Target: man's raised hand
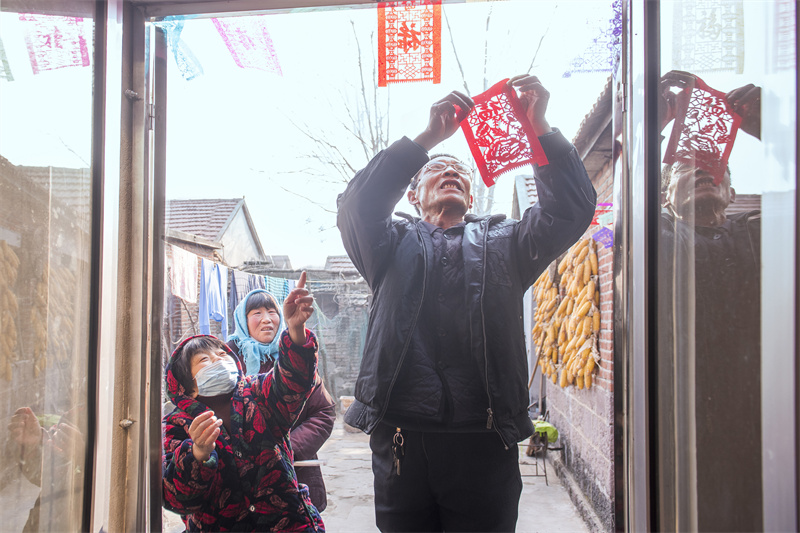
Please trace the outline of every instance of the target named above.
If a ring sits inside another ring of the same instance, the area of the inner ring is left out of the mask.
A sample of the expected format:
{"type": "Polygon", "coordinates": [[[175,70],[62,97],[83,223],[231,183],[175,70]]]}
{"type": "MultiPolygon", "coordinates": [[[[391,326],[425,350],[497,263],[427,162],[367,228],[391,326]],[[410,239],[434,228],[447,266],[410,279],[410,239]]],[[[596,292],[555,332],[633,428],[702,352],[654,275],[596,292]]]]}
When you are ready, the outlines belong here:
{"type": "Polygon", "coordinates": [[[537,137],[553,131],[546,119],[545,115],[550,96],[550,93],[542,85],[538,77],[531,75],[519,75],[509,79],[508,84],[517,89],[520,93],[520,100],[537,137]]]}
{"type": "Polygon", "coordinates": [[[431,106],[428,125],[424,131],[414,139],[416,143],[422,146],[428,152],[441,142],[453,135],[459,126],[459,122],[465,118],[474,107],[474,103],[470,97],[458,91],[453,91],[442,99],[436,102],[431,106]]]}
{"type": "Polygon", "coordinates": [[[752,84],[749,84],[726,93],[726,98],[727,102],[734,112],[742,117],[740,128],[747,133],[759,139],[761,131],[761,88],[752,84]]]}

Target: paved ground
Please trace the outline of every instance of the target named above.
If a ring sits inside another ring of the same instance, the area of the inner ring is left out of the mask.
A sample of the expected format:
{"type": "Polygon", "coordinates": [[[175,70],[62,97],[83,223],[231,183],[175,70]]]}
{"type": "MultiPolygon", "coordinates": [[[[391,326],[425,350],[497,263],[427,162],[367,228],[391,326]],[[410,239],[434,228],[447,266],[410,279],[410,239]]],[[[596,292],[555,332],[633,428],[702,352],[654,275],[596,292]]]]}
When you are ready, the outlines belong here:
{"type": "MultiPolygon", "coordinates": [[[[336,422],[332,435],[320,451],[319,456],[326,464],[322,467],[328,494],[328,507],[322,514],[328,532],[369,533],[378,532],[374,521],[372,477],[368,436],[360,432],[352,433],[345,431],[340,418],[336,422]]],[[[589,531],[575,509],[566,491],[561,485],[553,468],[548,467],[547,486],[544,477],[532,477],[537,472],[532,459],[523,455],[521,459],[523,479],[523,485],[517,531],[521,533],[570,532],[585,533],[589,531]]],[[[540,466],[539,473],[543,473],[540,466]]]]}
{"type": "MultiPolygon", "coordinates": [[[[372,477],[368,436],[360,432],[354,433],[345,431],[340,417],[336,423],[331,437],[319,452],[319,457],[324,461],[323,472],[328,494],[328,507],[322,514],[327,530],[332,533],[371,533],[378,532],[374,521],[372,477]]],[[[534,477],[536,470],[532,459],[522,455],[521,459],[523,479],[523,487],[517,531],[521,533],[555,533],[566,532],[585,533],[589,531],[579,516],[556,475],[554,469],[548,465],[547,486],[544,477],[534,477]]],[[[183,530],[177,516],[165,512],[164,533],[176,533],[183,530]]]]}

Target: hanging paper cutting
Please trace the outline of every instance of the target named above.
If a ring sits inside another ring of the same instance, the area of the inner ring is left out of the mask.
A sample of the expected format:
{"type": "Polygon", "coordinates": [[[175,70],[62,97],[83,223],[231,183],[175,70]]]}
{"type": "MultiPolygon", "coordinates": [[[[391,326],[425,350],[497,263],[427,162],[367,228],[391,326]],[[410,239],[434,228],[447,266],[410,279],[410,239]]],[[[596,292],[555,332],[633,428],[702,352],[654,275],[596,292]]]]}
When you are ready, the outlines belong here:
{"type": "Polygon", "coordinates": [[[212,21],[237,65],[242,68],[256,69],[274,73],[282,76],[282,72],[274,45],[266,26],[266,15],[259,16],[235,17],[221,19],[213,17],[212,21]]]}
{"type": "Polygon", "coordinates": [[[794,70],[796,65],[796,12],[797,6],[795,0],[776,0],[774,9],[775,15],[775,44],[773,48],[773,67],[775,71],[783,71],[794,70]]]}
{"type": "Polygon", "coordinates": [[[726,72],[743,73],[745,48],[744,33],[744,10],[742,0],[705,0],[701,2],[675,2],[674,6],[673,53],[672,68],[695,73],[710,72],[726,72]]]}
{"type": "Polygon", "coordinates": [[[32,68],[33,74],[38,74],[43,71],[71,67],[84,67],[90,65],[90,60],[88,47],[84,32],[84,22],[83,18],[33,14],[20,14],[19,19],[23,22],[26,45],[32,68]]]}
{"type": "Polygon", "coordinates": [[[441,82],[441,6],[439,0],[433,1],[415,1],[381,2],[378,9],[378,22],[379,87],[385,87],[390,83],[414,81],[431,81],[436,84],[441,82]]]}
{"type": "Polygon", "coordinates": [[[610,18],[601,19],[596,27],[592,28],[591,21],[587,21],[587,31],[591,31],[597,36],[593,38],[591,44],[578,56],[571,61],[568,70],[562,74],[562,78],[568,78],[577,73],[615,72],[621,57],[622,33],[622,0],[613,0],[610,7],[610,18]]]}
{"type": "Polygon", "coordinates": [[[475,106],[466,118],[461,121],[461,126],[484,183],[488,186],[494,185],[498,176],[514,169],[531,164],[548,165],[547,158],[520,101],[515,89],[507,84],[508,78],[497,83],[487,91],[473,98],[475,106]]]}
{"type": "Polygon", "coordinates": [[[715,185],[721,183],[739,126],[742,118],[728,107],[724,93],[709,87],[699,78],[695,77],[694,82],[682,90],[677,96],[676,118],[665,153],[663,162],[670,165],[678,161],[685,161],[707,171],[713,176],[715,185]]]}

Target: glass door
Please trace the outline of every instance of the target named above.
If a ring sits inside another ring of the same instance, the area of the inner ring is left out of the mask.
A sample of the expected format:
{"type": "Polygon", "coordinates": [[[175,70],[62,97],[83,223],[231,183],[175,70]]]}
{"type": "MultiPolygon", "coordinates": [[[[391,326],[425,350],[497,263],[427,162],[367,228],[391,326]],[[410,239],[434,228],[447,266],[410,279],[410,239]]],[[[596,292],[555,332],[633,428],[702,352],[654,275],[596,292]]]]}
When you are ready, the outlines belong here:
{"type": "Polygon", "coordinates": [[[32,2],[7,2],[0,13],[0,267],[0,391],[3,423],[8,429],[4,440],[0,519],[2,529],[12,531],[82,530],[88,528],[91,492],[97,352],[96,324],[99,296],[99,240],[102,145],[103,65],[97,65],[96,42],[102,51],[104,28],[95,1],[32,2]]]}
{"type": "Polygon", "coordinates": [[[645,38],[632,34],[628,127],[631,243],[635,245],[637,234],[644,245],[631,253],[630,299],[632,323],[628,399],[647,391],[643,410],[630,402],[629,433],[629,524],[662,531],[785,531],[797,529],[796,227],[796,7],[794,2],[750,2],[738,0],[631,2],[631,19],[639,17],[645,38]],[[643,501],[631,493],[636,486],[650,491],[643,501]],[[633,461],[646,449],[645,461],[633,461]]]}

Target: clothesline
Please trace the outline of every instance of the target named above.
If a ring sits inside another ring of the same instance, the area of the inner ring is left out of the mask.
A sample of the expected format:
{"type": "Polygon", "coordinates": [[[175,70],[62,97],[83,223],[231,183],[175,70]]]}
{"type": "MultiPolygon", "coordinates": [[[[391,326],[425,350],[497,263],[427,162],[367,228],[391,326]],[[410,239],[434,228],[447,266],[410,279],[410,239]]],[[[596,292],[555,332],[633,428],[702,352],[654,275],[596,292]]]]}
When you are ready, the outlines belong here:
{"type": "Polygon", "coordinates": [[[189,303],[197,303],[199,308],[199,331],[203,334],[210,334],[210,321],[220,322],[222,340],[227,340],[228,332],[228,319],[243,298],[253,289],[264,289],[273,295],[280,306],[295,286],[296,280],[241,271],[199,256],[182,248],[170,244],[171,251],[169,277],[171,294],[189,303]]]}

